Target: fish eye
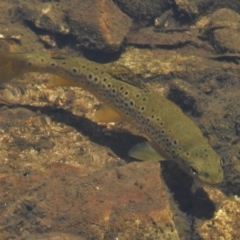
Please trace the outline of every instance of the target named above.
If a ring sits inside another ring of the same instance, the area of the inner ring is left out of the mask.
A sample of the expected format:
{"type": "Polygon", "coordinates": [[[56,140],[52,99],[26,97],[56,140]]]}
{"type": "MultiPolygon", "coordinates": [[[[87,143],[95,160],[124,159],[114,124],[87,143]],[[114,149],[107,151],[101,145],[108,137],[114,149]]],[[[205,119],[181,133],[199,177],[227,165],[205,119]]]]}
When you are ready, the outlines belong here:
{"type": "Polygon", "coordinates": [[[192,167],[190,167],[192,174],[195,175],[198,173],[196,169],[192,167]]]}

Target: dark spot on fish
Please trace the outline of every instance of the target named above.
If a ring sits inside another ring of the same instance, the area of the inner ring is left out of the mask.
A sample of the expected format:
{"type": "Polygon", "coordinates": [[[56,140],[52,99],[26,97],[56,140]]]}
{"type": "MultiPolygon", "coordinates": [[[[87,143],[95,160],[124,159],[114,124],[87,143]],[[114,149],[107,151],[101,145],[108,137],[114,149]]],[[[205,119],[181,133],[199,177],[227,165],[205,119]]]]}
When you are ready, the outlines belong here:
{"type": "Polygon", "coordinates": [[[186,155],[189,156],[189,153],[187,152],[186,151],[186,155]]]}
{"type": "Polygon", "coordinates": [[[110,88],[111,88],[111,84],[108,84],[107,87],[110,88]]]}
{"type": "MultiPolygon", "coordinates": [[[[174,140],[173,143],[174,145],[178,145],[178,141],[176,140],[174,140]]],[[[179,150],[181,149],[180,147],[179,150]]]]}
{"type": "Polygon", "coordinates": [[[116,89],[112,89],[112,93],[116,93],[116,89]]]}
{"type": "Polygon", "coordinates": [[[40,61],[43,62],[44,62],[44,59],[42,57],[40,61]]]}
{"type": "Polygon", "coordinates": [[[133,101],[130,101],[129,105],[130,104],[132,107],[134,105],[133,101]]]}
{"type": "Polygon", "coordinates": [[[124,88],[123,86],[121,87],[120,88],[121,91],[125,89],[124,88]]]}
{"type": "Polygon", "coordinates": [[[30,62],[28,62],[28,66],[32,66],[32,63],[30,62]]]}
{"type": "Polygon", "coordinates": [[[151,117],[153,120],[155,116],[153,115],[151,117]]]}
{"type": "Polygon", "coordinates": [[[105,78],[103,78],[103,82],[106,82],[108,80],[105,78]]]}
{"type": "Polygon", "coordinates": [[[57,66],[56,65],[56,63],[52,62],[50,65],[53,67],[57,66]]]}
{"type": "Polygon", "coordinates": [[[90,73],[88,76],[89,79],[92,79],[93,77],[92,73],[91,75],[90,73]]]}
{"type": "Polygon", "coordinates": [[[127,91],[123,94],[128,95],[129,93],[127,91]]]}
{"type": "Polygon", "coordinates": [[[138,94],[137,93],[136,98],[139,98],[141,96],[138,94]]]}
{"type": "Polygon", "coordinates": [[[65,60],[63,63],[62,61],[62,65],[65,65],[66,64],[65,60]]]}
{"type": "Polygon", "coordinates": [[[97,76],[96,78],[95,76],[94,81],[97,82],[98,80],[97,76]]]}
{"type": "Polygon", "coordinates": [[[77,69],[76,68],[72,68],[72,72],[75,73],[77,73],[77,69]]]}
{"type": "Polygon", "coordinates": [[[143,98],[142,101],[146,101],[146,98],[143,98]]]}
{"type": "Polygon", "coordinates": [[[144,111],[145,109],[145,107],[141,107],[141,110],[144,111]]]}
{"type": "Polygon", "coordinates": [[[161,122],[160,121],[160,125],[163,125],[165,123],[161,122]]]}

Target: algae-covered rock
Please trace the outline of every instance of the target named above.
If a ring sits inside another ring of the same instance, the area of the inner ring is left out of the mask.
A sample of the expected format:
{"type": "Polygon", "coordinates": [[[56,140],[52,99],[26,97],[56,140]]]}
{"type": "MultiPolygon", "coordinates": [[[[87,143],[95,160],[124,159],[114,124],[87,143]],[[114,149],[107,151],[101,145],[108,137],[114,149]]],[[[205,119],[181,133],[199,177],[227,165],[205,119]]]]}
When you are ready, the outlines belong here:
{"type": "Polygon", "coordinates": [[[198,220],[196,226],[197,224],[197,231],[200,236],[205,240],[211,240],[224,239],[228,240],[233,239],[240,239],[240,210],[239,212],[240,206],[240,198],[236,196],[228,197],[215,188],[211,188],[206,186],[204,189],[208,194],[211,200],[217,205],[217,209],[212,219],[205,221],[198,220]]]}
{"type": "Polygon", "coordinates": [[[215,46],[216,46],[221,50],[225,52],[240,53],[240,41],[239,43],[240,34],[239,29],[240,31],[240,15],[236,12],[226,8],[223,8],[213,13],[210,18],[211,18],[210,24],[214,26],[226,26],[223,28],[214,30],[213,39],[215,46]]]}

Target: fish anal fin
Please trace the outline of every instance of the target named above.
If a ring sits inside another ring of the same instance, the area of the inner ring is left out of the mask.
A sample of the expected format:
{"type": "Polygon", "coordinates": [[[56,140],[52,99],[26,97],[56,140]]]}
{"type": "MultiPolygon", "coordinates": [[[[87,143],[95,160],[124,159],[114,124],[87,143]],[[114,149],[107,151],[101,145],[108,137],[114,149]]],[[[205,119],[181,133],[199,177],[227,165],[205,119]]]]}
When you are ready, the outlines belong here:
{"type": "Polygon", "coordinates": [[[148,161],[162,161],[166,159],[160,155],[148,142],[142,142],[132,147],[128,153],[129,155],[130,156],[139,160],[148,161]]]}
{"type": "Polygon", "coordinates": [[[104,123],[117,122],[121,122],[125,120],[123,116],[122,116],[117,112],[113,109],[106,105],[102,105],[95,113],[93,117],[93,120],[99,123],[104,123]]]}

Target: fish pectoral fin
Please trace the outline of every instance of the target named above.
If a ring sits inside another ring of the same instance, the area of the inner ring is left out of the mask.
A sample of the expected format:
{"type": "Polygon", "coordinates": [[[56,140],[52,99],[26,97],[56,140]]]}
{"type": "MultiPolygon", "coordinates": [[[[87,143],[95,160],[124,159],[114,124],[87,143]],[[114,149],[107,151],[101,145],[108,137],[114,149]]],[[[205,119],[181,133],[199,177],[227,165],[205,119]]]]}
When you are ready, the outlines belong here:
{"type": "Polygon", "coordinates": [[[166,159],[162,157],[148,142],[142,142],[132,147],[128,153],[129,155],[130,156],[139,160],[148,161],[146,160],[157,161],[162,161],[166,159]]]}
{"type": "Polygon", "coordinates": [[[113,109],[106,105],[102,105],[95,113],[93,117],[93,120],[99,123],[104,123],[117,122],[121,122],[125,120],[124,117],[117,112],[113,109]]]}

